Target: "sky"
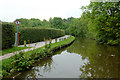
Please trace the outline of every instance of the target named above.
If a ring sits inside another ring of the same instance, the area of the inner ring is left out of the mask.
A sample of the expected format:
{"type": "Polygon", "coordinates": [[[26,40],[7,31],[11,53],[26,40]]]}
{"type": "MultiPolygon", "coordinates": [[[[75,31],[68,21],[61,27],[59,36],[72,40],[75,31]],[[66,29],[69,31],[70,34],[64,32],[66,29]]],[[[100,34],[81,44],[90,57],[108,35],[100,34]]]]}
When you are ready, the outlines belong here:
{"type": "Polygon", "coordinates": [[[16,19],[22,18],[26,18],[28,19],[33,18],[37,18],[41,20],[46,19],[46,21],[47,19],[48,21],[51,16],[51,18],[56,17],[66,18],[71,17],[79,18],[81,16],[82,12],[82,10],[80,8],[83,6],[89,5],[90,1],[91,0],[1,0],[0,3],[0,19],[1,21],[12,22],[16,19]]]}

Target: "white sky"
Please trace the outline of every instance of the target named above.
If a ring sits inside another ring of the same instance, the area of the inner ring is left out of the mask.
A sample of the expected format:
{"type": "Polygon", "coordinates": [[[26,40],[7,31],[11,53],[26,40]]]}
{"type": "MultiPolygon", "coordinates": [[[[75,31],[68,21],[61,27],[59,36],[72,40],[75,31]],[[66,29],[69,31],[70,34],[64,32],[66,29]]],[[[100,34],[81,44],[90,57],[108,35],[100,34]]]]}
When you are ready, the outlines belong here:
{"type": "Polygon", "coordinates": [[[91,0],[0,0],[0,20],[4,21],[11,22],[18,18],[28,18],[26,19],[35,18],[40,18],[38,19],[42,20],[44,19],[49,20],[50,17],[59,17],[66,18],[71,17],[71,16],[76,18],[80,17],[80,16],[82,13],[81,9],[80,11],[81,6],[84,6],[89,5],[90,1],[91,0]]]}

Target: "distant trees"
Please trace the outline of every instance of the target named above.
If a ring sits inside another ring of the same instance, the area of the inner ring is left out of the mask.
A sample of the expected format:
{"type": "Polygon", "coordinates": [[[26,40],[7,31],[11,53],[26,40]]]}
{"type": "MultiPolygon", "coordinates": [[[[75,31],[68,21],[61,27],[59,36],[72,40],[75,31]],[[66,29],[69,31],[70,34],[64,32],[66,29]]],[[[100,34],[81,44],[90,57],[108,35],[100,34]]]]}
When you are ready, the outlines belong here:
{"type": "MultiPolygon", "coordinates": [[[[22,19],[15,19],[20,21],[20,25],[18,26],[22,27],[26,27],[24,26],[29,27],[29,20],[24,18],[20,18],[22,19]]],[[[14,22],[15,22],[15,21],[14,20],[14,22]]]]}
{"type": "Polygon", "coordinates": [[[64,29],[64,26],[62,18],[58,17],[53,17],[55,18],[51,19],[50,23],[50,27],[53,28],[60,29],[64,29]]]}
{"type": "Polygon", "coordinates": [[[87,19],[83,19],[83,17],[79,18],[76,18],[72,20],[69,26],[69,28],[67,28],[67,32],[72,35],[80,37],[86,37],[87,31],[88,30],[87,27],[87,19]]]}
{"type": "MultiPolygon", "coordinates": [[[[83,13],[81,17],[79,18],[72,19],[69,24],[65,24],[66,32],[69,34],[80,37],[86,37],[94,39],[100,44],[105,44],[116,45],[120,45],[120,2],[91,2],[88,6],[80,8],[83,10],[83,13]]],[[[64,19],[65,22],[69,21],[67,20],[69,19],[64,19]]]]}
{"type": "Polygon", "coordinates": [[[24,18],[19,19],[21,23],[20,26],[21,27],[43,27],[61,29],[65,30],[66,34],[70,34],[79,37],[87,37],[93,39],[95,39],[98,43],[103,44],[117,45],[120,44],[120,2],[91,2],[88,6],[84,6],[81,8],[83,11],[83,12],[80,18],[76,18],[70,17],[66,19],[63,19],[59,17],[50,18],[49,21],[45,20],[45,19],[42,21],[38,19],[22,19],[24,18]]]}
{"type": "Polygon", "coordinates": [[[66,19],[63,19],[64,25],[64,29],[66,32],[66,34],[70,34],[68,28],[70,27],[70,23],[71,23],[73,19],[76,19],[72,17],[70,17],[66,19]]]}
{"type": "Polygon", "coordinates": [[[29,26],[35,27],[42,26],[42,21],[38,20],[40,19],[31,18],[29,21],[29,26]]]}
{"type": "Polygon", "coordinates": [[[19,27],[38,27],[43,26],[43,24],[41,20],[33,18],[29,19],[22,18],[18,19],[15,19],[20,21],[20,23],[19,27]]]}

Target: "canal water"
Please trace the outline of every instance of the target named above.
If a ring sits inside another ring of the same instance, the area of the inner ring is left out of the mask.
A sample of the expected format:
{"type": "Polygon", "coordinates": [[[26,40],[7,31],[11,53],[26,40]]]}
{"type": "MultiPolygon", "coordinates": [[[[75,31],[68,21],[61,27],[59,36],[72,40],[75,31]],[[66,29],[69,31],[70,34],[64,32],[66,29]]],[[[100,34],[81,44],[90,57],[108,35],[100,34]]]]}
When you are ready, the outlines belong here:
{"type": "Polygon", "coordinates": [[[54,53],[56,54],[51,57],[49,57],[44,59],[39,62],[38,62],[29,70],[23,72],[18,78],[119,78],[120,74],[120,47],[115,46],[101,45],[95,44],[97,43],[93,40],[87,39],[83,39],[77,38],[73,44],[68,47],[54,53]]]}

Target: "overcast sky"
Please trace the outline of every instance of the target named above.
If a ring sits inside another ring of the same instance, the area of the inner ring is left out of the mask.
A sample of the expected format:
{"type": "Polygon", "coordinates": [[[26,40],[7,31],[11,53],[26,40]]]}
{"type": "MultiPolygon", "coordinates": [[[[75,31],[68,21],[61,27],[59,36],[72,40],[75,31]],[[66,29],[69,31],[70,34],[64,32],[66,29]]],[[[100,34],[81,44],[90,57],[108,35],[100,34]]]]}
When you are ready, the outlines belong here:
{"type": "Polygon", "coordinates": [[[66,18],[71,17],[71,16],[76,18],[80,17],[80,16],[82,13],[81,9],[80,11],[81,6],[84,6],[89,5],[90,1],[91,0],[1,0],[0,3],[0,20],[4,21],[11,22],[18,18],[28,18],[26,19],[35,18],[40,18],[38,19],[42,20],[44,19],[49,20],[50,17],[59,17],[66,18]]]}

